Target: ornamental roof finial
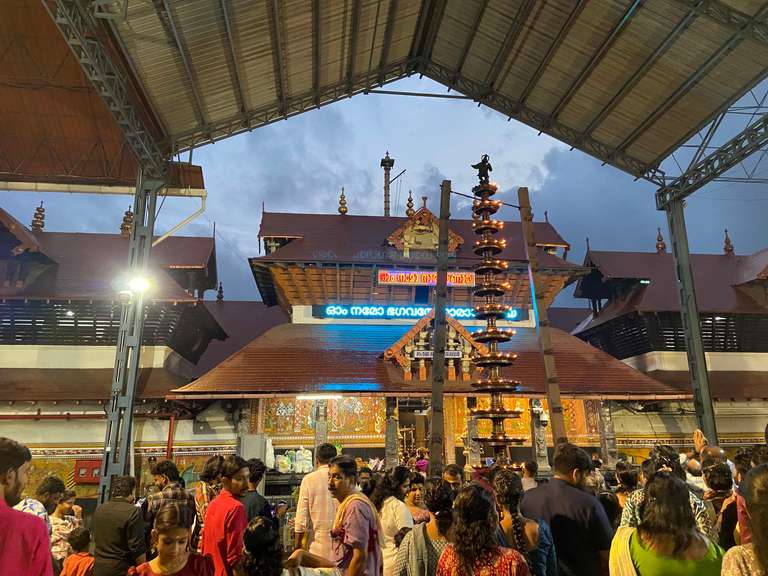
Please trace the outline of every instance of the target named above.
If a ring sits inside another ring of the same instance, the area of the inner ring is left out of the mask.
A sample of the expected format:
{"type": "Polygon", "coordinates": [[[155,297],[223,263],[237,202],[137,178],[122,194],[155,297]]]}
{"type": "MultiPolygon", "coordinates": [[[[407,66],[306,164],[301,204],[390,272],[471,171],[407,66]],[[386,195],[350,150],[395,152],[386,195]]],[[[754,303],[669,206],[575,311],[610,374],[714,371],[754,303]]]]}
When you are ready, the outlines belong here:
{"type": "Polygon", "coordinates": [[[411,217],[415,214],[413,198],[412,195],[412,191],[409,190],[409,194],[408,199],[406,205],[407,206],[406,211],[406,216],[410,218],[411,217]]]}
{"type": "Polygon", "coordinates": [[[216,299],[219,302],[223,302],[224,298],[223,286],[221,282],[219,282],[216,299]]]}
{"type": "Polygon", "coordinates": [[[32,232],[42,232],[44,228],[45,213],[45,209],[42,200],[40,204],[35,210],[34,216],[31,224],[31,228],[32,232]]]}
{"type": "Polygon", "coordinates": [[[132,230],[133,224],[133,220],[134,216],[130,205],[128,209],[124,214],[124,216],[120,228],[121,235],[126,238],[130,237],[132,230]]]}
{"type": "Polygon", "coordinates": [[[729,236],[727,228],[725,231],[724,250],[725,255],[733,255],[735,251],[733,244],[729,236]]]}
{"type": "Polygon", "coordinates": [[[348,212],[347,203],[344,191],[344,187],[341,187],[341,193],[339,199],[339,203],[338,212],[342,215],[346,215],[348,212]]]}
{"type": "Polygon", "coordinates": [[[656,248],[657,254],[661,254],[666,252],[666,245],[663,237],[660,228],[657,228],[656,248]]]}

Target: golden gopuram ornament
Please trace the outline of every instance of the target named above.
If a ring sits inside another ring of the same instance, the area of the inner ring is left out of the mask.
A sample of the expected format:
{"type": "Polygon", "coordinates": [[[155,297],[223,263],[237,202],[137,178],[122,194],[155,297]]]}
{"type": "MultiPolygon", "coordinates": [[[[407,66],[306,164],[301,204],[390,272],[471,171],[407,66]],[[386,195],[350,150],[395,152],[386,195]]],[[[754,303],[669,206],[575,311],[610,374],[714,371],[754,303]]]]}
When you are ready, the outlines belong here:
{"type": "Polygon", "coordinates": [[[511,286],[502,278],[508,269],[508,262],[496,257],[505,250],[506,240],[496,237],[504,226],[503,221],[492,218],[502,205],[501,201],[491,199],[497,192],[497,185],[489,182],[489,173],[492,169],[487,155],[483,155],[480,163],[471,166],[478,170],[479,184],[473,188],[474,201],[472,207],[474,233],[481,238],[474,243],[473,252],[483,260],[475,266],[477,284],[473,294],[482,302],[475,306],[476,317],[486,322],[486,329],[473,333],[474,341],[487,345],[485,353],[476,353],[473,359],[474,366],[480,370],[481,377],[471,383],[476,391],[490,395],[488,407],[477,407],[470,411],[471,416],[483,420],[490,420],[492,424],[491,436],[473,438],[483,449],[486,456],[492,455],[495,465],[503,466],[509,464],[509,446],[522,444],[526,438],[509,436],[505,432],[505,421],[520,418],[522,411],[505,407],[503,395],[516,392],[521,382],[502,377],[502,368],[511,366],[518,355],[499,350],[499,344],[510,341],[515,334],[514,330],[499,328],[496,323],[504,319],[510,307],[503,303],[503,297],[511,286]]]}

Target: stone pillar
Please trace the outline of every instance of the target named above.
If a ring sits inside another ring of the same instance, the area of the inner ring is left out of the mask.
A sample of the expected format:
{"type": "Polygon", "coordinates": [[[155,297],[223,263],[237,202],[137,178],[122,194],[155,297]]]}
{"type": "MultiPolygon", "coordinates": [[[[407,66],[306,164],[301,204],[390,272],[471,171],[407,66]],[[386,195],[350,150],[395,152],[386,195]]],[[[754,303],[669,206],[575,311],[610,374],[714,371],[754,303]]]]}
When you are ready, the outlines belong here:
{"type": "Polygon", "coordinates": [[[328,427],[327,423],[328,405],[328,400],[316,400],[314,405],[315,419],[315,437],[314,439],[315,451],[320,444],[328,443],[328,427]]]}
{"type": "Polygon", "coordinates": [[[478,437],[478,423],[476,418],[469,416],[469,411],[477,406],[477,397],[467,397],[467,435],[465,443],[467,450],[467,461],[464,472],[471,473],[473,467],[479,467],[481,463],[481,453],[479,444],[472,439],[478,437]]]}
{"type": "Polygon", "coordinates": [[[601,455],[603,459],[604,468],[610,469],[614,469],[617,461],[617,452],[616,437],[612,419],[611,402],[606,400],[599,402],[598,406],[599,426],[601,455]]]}
{"type": "Polygon", "coordinates": [[[397,397],[386,397],[386,404],[385,439],[385,465],[386,469],[391,469],[399,464],[399,444],[398,431],[399,425],[397,411],[397,397]]]}
{"type": "Polygon", "coordinates": [[[446,453],[444,463],[446,464],[455,464],[456,459],[455,454],[456,447],[454,434],[455,424],[455,398],[445,398],[444,415],[444,428],[445,450],[446,453]]]}
{"type": "Polygon", "coordinates": [[[539,474],[546,475],[551,474],[551,469],[548,457],[546,435],[546,428],[547,422],[543,405],[541,399],[530,399],[529,404],[531,415],[532,458],[538,465],[539,474]]]}

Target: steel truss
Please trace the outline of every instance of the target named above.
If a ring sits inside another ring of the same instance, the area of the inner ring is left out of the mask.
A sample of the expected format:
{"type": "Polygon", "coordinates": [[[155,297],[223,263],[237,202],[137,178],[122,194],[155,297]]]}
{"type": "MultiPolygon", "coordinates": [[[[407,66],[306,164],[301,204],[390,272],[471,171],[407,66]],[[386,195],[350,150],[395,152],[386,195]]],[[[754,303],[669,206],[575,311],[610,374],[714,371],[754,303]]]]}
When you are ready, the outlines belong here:
{"type": "Polygon", "coordinates": [[[747,127],[741,132],[706,156],[698,160],[672,182],[660,188],[656,194],[656,205],[659,210],[664,210],[670,203],[682,200],[706,184],[722,175],[768,143],[768,114],[764,114],[760,119],[747,127]]]}
{"type": "Polygon", "coordinates": [[[81,6],[76,0],[42,0],[43,4],[79,62],[85,74],[96,90],[125,134],[126,139],[136,154],[140,164],[147,173],[155,177],[162,177],[166,168],[164,155],[136,111],[130,99],[126,80],[112,61],[110,55],[98,40],[97,26],[92,14],[81,6]]]}
{"type": "MultiPolygon", "coordinates": [[[[102,465],[99,489],[99,502],[104,503],[108,498],[113,477],[129,474],[131,465],[133,440],[132,427],[136,388],[139,374],[144,314],[144,290],[136,289],[122,293],[124,297],[116,349],[116,357],[107,417],[104,458],[102,465]]],[[[132,278],[141,278],[147,273],[153,236],[158,192],[165,182],[147,177],[139,169],[134,200],[134,220],[129,246],[128,271],[132,278]]]]}
{"type": "MultiPolygon", "coordinates": [[[[719,442],[702,337],[690,256],[684,212],[686,198],[707,184],[714,181],[737,182],[758,182],[766,180],[756,176],[758,165],[765,155],[765,150],[750,171],[743,165],[744,176],[727,174],[754,153],[762,150],[768,143],[768,111],[764,105],[768,91],[759,100],[751,90],[749,94],[754,100],[755,106],[734,105],[718,114],[703,133],[699,133],[700,142],[683,145],[683,149],[692,148],[693,153],[686,169],[677,177],[663,177],[663,183],[655,194],[657,209],[665,211],[668,221],[670,241],[675,264],[682,325],[684,329],[686,347],[694,399],[694,405],[699,425],[711,443],[719,442]],[[719,146],[712,145],[715,136],[730,114],[752,114],[747,126],[719,146]]],[[[680,164],[674,153],[670,157],[679,168],[680,164]]]]}

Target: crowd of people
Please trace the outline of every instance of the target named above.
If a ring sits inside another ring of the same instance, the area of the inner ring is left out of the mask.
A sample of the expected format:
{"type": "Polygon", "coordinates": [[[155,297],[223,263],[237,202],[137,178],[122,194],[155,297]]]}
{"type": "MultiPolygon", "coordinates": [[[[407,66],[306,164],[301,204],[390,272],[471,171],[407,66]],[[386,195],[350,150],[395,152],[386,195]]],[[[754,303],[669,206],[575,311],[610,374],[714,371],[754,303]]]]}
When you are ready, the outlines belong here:
{"type": "Polygon", "coordinates": [[[692,451],[681,455],[670,446],[657,445],[638,469],[620,460],[613,471],[603,471],[599,457],[566,442],[555,449],[552,479],[539,478],[533,461],[519,467],[494,467],[473,472],[470,479],[453,463],[439,476],[428,477],[428,455],[423,450],[418,461],[377,474],[328,443],[316,447],[316,469],[304,477],[298,492],[293,539],[288,543],[280,536],[284,510],[274,509],[257,489],[267,469],[259,459],[247,460],[235,455],[210,457],[193,492],[187,489],[174,462],[165,460],[152,464],[153,490],[137,502],[136,478],[129,476],[114,478],[109,500],[96,509],[87,527],[72,491],[57,477],[49,476],[25,499],[31,463],[30,450],[11,439],[0,438],[0,573],[24,576],[335,576],[768,576],[768,446],[739,451],[732,460],[697,433],[692,451]]]}

